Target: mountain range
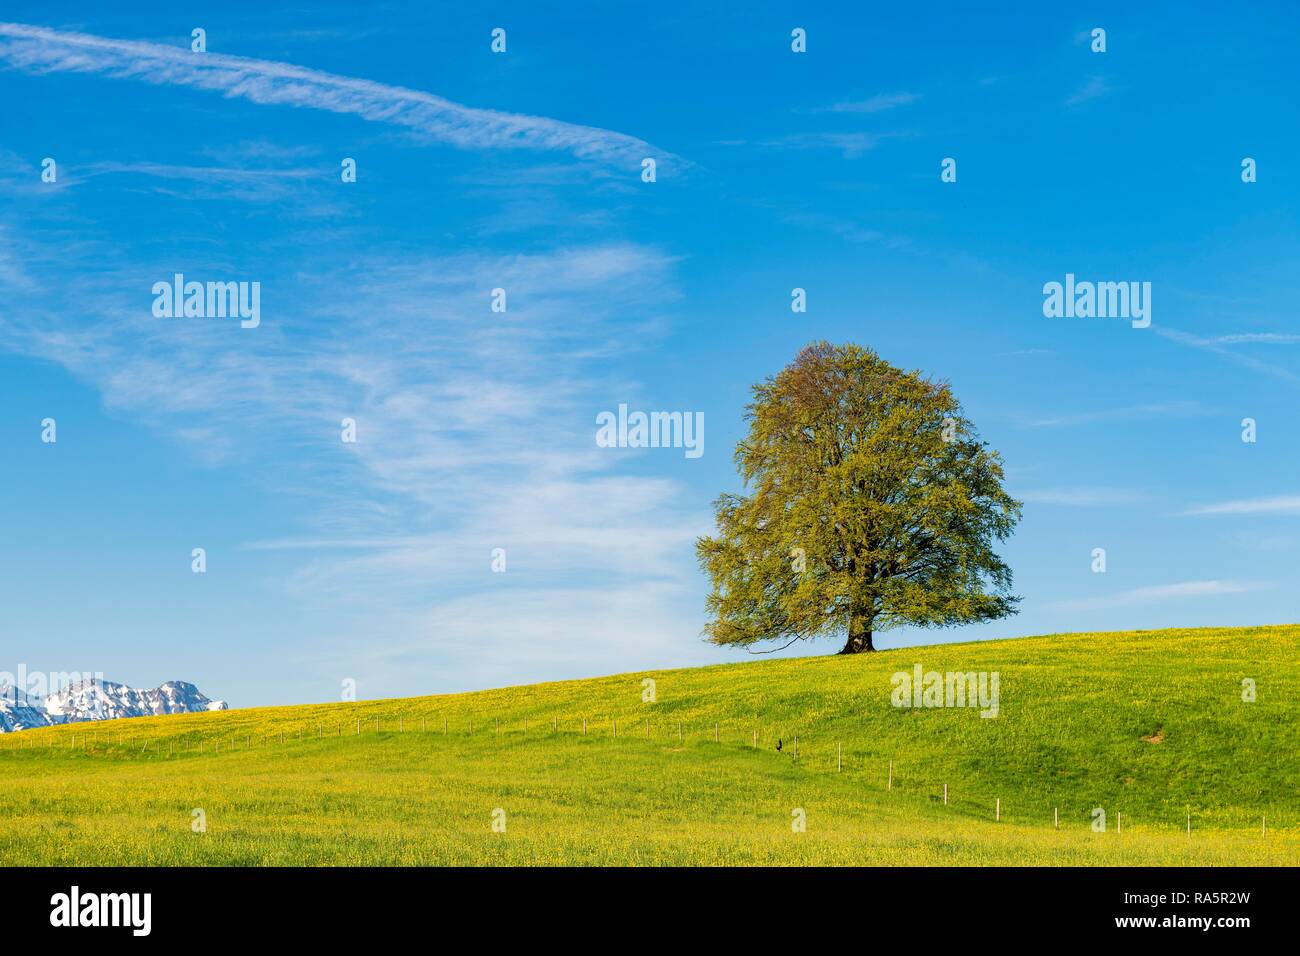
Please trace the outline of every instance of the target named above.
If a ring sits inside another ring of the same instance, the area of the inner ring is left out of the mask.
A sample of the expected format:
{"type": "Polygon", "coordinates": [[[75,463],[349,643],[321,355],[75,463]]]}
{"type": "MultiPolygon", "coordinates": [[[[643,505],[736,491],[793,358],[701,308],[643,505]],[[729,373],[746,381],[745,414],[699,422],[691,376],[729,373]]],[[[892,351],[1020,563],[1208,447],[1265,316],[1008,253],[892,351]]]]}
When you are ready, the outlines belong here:
{"type": "Polygon", "coordinates": [[[10,685],[0,686],[0,734],[49,725],[155,715],[223,710],[229,709],[225,701],[208,699],[194,684],[182,681],[168,681],[153,689],[135,689],[122,684],[97,680],[76,682],[44,697],[33,697],[10,685]]]}

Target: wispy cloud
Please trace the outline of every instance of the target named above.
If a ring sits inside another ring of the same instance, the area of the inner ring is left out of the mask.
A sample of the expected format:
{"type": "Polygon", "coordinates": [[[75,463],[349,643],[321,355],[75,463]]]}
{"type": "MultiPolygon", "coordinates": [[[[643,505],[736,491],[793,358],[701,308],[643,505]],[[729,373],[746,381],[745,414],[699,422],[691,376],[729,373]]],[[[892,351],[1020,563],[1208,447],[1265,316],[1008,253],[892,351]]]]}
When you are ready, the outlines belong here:
{"type": "Polygon", "coordinates": [[[1241,333],[1221,335],[1202,339],[1201,342],[1206,345],[1259,344],[1270,344],[1287,345],[1300,344],[1300,334],[1274,333],[1241,333]]]}
{"type": "Polygon", "coordinates": [[[1278,496],[1233,500],[1194,507],[1184,512],[1185,515],[1256,515],[1283,516],[1300,515],[1300,495],[1282,495],[1278,496]]]}
{"type": "Polygon", "coordinates": [[[913,103],[921,98],[919,94],[907,92],[877,94],[863,100],[839,102],[830,106],[816,108],[813,112],[864,114],[878,113],[913,103]]]}
{"type": "Polygon", "coordinates": [[[1270,586],[1260,582],[1244,582],[1229,580],[1197,580],[1164,585],[1141,587],[1101,597],[1077,599],[1055,602],[1050,605],[1053,609],[1063,611],[1085,611],[1165,602],[1169,601],[1232,595],[1262,590],[1270,586]]]}
{"type": "Polygon", "coordinates": [[[250,202],[293,202],[301,211],[304,203],[320,201],[312,194],[305,194],[301,188],[303,183],[313,180],[326,183],[333,170],[319,167],[253,168],[242,166],[204,166],[138,162],[103,161],[84,165],[65,165],[60,170],[59,185],[65,188],[75,186],[103,176],[130,176],[134,187],[143,182],[150,191],[168,195],[179,195],[188,192],[192,198],[210,198],[223,197],[250,202]],[[177,188],[180,183],[188,184],[188,188],[177,188]]]}
{"type": "Polygon", "coordinates": [[[512,589],[507,595],[489,590],[452,599],[417,614],[405,615],[384,627],[393,633],[369,646],[363,659],[339,647],[314,648],[313,655],[325,672],[355,675],[361,689],[390,686],[416,672],[442,684],[437,690],[465,690],[537,681],[541,677],[562,678],[660,668],[668,661],[694,665],[715,660],[704,641],[684,642],[681,638],[698,630],[698,614],[674,585],[652,581],[609,587],[578,586],[554,589],[512,589]],[[457,664],[450,680],[440,671],[430,672],[428,661],[434,647],[457,664]]]}
{"type": "Polygon", "coordinates": [[[1191,345],[1208,348],[1220,346],[1249,344],[1288,345],[1300,344],[1300,334],[1288,333],[1264,332],[1231,333],[1209,336],[1198,336],[1169,329],[1164,329],[1166,337],[1191,345]]]}
{"type": "Polygon", "coordinates": [[[779,212],[782,221],[800,227],[827,231],[849,242],[858,243],[885,243],[895,247],[906,242],[902,237],[892,236],[879,230],[842,217],[811,213],[805,210],[795,208],[779,212]]]}
{"type": "Polygon", "coordinates": [[[23,263],[13,240],[11,230],[0,223],[0,288],[12,292],[33,290],[35,284],[23,263]]]}
{"type": "Polygon", "coordinates": [[[796,150],[831,149],[840,150],[845,158],[856,158],[874,149],[884,140],[899,135],[894,133],[840,132],[814,132],[793,134],[779,139],[766,141],[762,145],[768,148],[796,150]]]}
{"type": "Polygon", "coordinates": [[[327,73],[290,64],[219,53],[194,53],[187,49],[142,41],[121,40],[14,23],[0,23],[0,60],[24,71],[90,73],[214,91],[260,104],[278,104],[355,115],[367,120],[402,126],[439,141],[467,149],[527,148],[564,151],[582,159],[634,167],[643,157],[654,156],[661,161],[677,159],[639,139],[616,132],[546,118],[470,107],[421,91],[327,73]]]}
{"type": "Polygon", "coordinates": [[[1100,423],[1167,417],[1192,417],[1208,413],[1200,403],[1192,401],[1176,401],[1097,410],[1035,419],[1024,422],[1027,427],[1044,428],[1066,427],[1100,423]]]}
{"type": "MultiPolygon", "coordinates": [[[[658,583],[677,597],[666,605],[695,607],[692,541],[707,528],[707,512],[684,504],[678,483],[666,477],[616,474],[620,453],[595,447],[595,414],[636,396],[640,387],[610,370],[610,357],[653,338],[625,320],[630,311],[653,319],[673,297],[672,258],[645,246],[615,243],[504,257],[473,253],[446,258],[375,251],[324,273],[287,277],[268,287],[265,301],[281,303],[254,334],[205,320],[158,320],[149,315],[151,277],[170,275],[170,267],[115,264],[113,254],[95,249],[100,265],[59,284],[19,275],[40,307],[0,312],[0,348],[57,362],[99,390],[108,409],[180,438],[204,461],[237,464],[283,456],[286,434],[304,446],[265,478],[271,492],[303,496],[310,503],[300,536],[246,544],[268,552],[293,553],[285,581],[291,592],[354,609],[431,611],[444,602],[530,583],[533,608],[554,587],[551,628],[573,620],[574,581],[589,589],[658,583]],[[510,289],[510,312],[488,318],[487,290],[499,285],[510,289]],[[513,575],[490,575],[489,556],[493,547],[506,548],[513,575]],[[351,446],[338,440],[343,417],[356,419],[359,439],[351,446]]],[[[615,617],[606,621],[610,632],[645,634],[650,626],[615,617]]],[[[531,641],[521,630],[511,641],[531,641]]]]}
{"type": "Polygon", "coordinates": [[[1230,346],[1244,344],[1292,344],[1291,338],[1300,338],[1288,334],[1256,333],[1233,334],[1208,337],[1197,336],[1166,327],[1153,327],[1154,331],[1162,337],[1183,345],[1208,351],[1221,356],[1238,365],[1292,382],[1300,381],[1300,376],[1288,369],[1259,359],[1251,355],[1244,354],[1230,346]]]}
{"type": "Polygon", "coordinates": [[[1078,105],[1101,97],[1115,91],[1103,76],[1092,76],[1078,89],[1065,100],[1067,105],[1078,105]]]}
{"type": "Polygon", "coordinates": [[[1128,489],[1105,487],[1070,487],[1066,488],[1041,489],[1018,492],[1014,496],[1026,502],[1077,507],[1111,507],[1141,503],[1148,500],[1148,496],[1128,489]]]}
{"type": "Polygon", "coordinates": [[[73,170],[83,177],[116,174],[135,174],[161,178],[188,179],[217,182],[265,182],[284,179],[295,180],[323,175],[320,168],[259,169],[209,166],[193,166],[153,163],[100,162],[73,170]]]}

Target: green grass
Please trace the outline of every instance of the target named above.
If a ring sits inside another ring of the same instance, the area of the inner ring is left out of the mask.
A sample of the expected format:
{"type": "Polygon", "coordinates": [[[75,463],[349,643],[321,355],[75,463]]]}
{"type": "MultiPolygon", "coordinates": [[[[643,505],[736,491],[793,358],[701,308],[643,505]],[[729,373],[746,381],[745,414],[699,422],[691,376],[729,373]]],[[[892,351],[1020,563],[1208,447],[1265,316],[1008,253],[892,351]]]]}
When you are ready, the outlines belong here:
{"type": "Polygon", "coordinates": [[[436,697],[259,709],[63,726],[0,736],[0,864],[1121,864],[1296,865],[1300,857],[1300,626],[1065,635],[652,672],[436,697]],[[891,675],[916,663],[937,671],[998,671],[1001,715],[983,720],[974,709],[899,709],[890,705],[891,675]],[[1092,808],[1107,810],[1108,832],[1092,832],[1092,808]],[[1257,681],[1257,701],[1242,702],[1242,678],[1257,681]],[[643,678],[655,680],[656,703],[642,703],[643,678]],[[506,811],[506,833],[491,832],[495,808],[506,811]],[[790,828],[795,807],[806,811],[806,833],[790,828]],[[205,811],[206,833],[190,829],[194,809],[205,811]]]}

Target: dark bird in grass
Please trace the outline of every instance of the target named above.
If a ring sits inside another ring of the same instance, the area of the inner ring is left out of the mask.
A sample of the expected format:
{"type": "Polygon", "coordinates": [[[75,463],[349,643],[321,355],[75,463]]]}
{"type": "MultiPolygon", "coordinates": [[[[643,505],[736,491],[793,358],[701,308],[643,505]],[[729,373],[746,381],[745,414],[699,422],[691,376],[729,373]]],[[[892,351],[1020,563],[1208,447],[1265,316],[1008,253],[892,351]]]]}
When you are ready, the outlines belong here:
{"type": "Polygon", "coordinates": [[[782,742],[779,738],[778,741],[776,745],[776,750],[781,752],[782,748],[782,742]]]}

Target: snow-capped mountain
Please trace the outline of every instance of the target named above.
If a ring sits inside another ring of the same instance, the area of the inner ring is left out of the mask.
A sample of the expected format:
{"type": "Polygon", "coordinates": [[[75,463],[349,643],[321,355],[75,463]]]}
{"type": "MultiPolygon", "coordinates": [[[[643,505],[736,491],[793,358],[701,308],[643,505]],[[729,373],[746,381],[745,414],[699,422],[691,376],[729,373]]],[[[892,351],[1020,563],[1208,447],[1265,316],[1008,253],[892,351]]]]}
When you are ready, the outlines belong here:
{"type": "Polygon", "coordinates": [[[30,698],[12,686],[2,685],[0,689],[0,732],[4,733],[51,724],[42,700],[30,698]]]}
{"type": "Polygon", "coordinates": [[[41,699],[33,698],[10,686],[0,687],[0,733],[55,724],[180,713],[187,713],[228,709],[225,702],[208,698],[192,684],[181,681],[169,681],[154,689],[137,689],[111,682],[90,680],[72,684],[41,699]]]}

